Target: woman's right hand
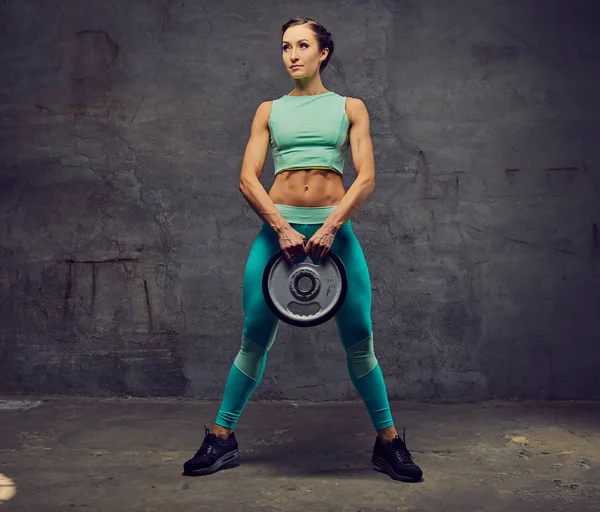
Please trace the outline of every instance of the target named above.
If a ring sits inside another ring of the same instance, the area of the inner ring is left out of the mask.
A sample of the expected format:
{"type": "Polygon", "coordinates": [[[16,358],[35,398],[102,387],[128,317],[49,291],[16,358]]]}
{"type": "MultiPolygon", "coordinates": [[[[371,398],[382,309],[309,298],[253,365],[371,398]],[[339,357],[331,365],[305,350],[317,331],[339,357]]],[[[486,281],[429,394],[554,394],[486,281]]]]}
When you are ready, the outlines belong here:
{"type": "Polygon", "coordinates": [[[279,234],[279,241],[282,253],[288,262],[290,263],[295,259],[306,255],[304,240],[307,238],[290,226],[283,229],[279,234]]]}

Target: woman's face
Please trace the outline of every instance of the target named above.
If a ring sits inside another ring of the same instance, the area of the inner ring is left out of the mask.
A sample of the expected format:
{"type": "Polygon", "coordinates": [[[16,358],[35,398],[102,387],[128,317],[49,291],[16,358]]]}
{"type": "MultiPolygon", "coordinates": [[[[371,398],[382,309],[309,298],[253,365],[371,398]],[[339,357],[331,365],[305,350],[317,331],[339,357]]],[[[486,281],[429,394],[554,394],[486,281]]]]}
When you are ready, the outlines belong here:
{"type": "Polygon", "coordinates": [[[311,76],[318,72],[321,63],[327,56],[329,51],[326,47],[319,53],[318,43],[312,30],[306,25],[296,25],[287,29],[282,38],[282,58],[287,71],[295,79],[311,76]],[[292,68],[295,65],[300,66],[292,68]]]}

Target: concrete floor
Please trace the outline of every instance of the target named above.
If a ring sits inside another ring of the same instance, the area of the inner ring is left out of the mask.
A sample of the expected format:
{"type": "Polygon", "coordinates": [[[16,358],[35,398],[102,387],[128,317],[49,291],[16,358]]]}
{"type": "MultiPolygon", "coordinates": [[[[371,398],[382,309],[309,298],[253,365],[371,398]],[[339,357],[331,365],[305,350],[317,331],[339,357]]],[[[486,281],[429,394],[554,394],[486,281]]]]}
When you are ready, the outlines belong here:
{"type": "Polygon", "coordinates": [[[369,467],[374,434],[362,402],[342,403],[249,402],[236,429],[241,454],[239,466],[207,476],[182,476],[182,465],[202,443],[204,422],[210,427],[220,404],[189,399],[118,399],[41,396],[0,396],[0,503],[0,511],[153,511],[196,510],[240,512],[299,511],[379,512],[388,511],[512,511],[600,511],[600,403],[487,402],[478,404],[445,405],[392,402],[392,409],[400,434],[405,426],[407,445],[425,474],[422,483],[399,483],[369,467]]]}

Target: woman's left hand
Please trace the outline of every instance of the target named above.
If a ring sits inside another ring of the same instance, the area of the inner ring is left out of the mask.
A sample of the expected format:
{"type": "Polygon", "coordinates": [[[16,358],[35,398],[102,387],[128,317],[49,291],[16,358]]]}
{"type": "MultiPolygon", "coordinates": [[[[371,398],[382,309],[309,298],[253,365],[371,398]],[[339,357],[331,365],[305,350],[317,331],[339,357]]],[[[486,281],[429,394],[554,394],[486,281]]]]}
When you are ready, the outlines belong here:
{"type": "Polygon", "coordinates": [[[325,224],[318,229],[305,246],[305,252],[310,255],[311,259],[319,261],[323,260],[330,249],[336,235],[337,230],[325,224]]]}

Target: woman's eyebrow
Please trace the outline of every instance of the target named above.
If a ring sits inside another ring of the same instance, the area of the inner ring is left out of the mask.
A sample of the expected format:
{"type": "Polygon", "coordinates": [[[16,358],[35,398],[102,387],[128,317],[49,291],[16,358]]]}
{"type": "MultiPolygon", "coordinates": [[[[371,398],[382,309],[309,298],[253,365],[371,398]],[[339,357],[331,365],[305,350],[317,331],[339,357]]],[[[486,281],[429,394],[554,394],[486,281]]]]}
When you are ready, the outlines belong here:
{"type": "MultiPolygon", "coordinates": [[[[297,42],[306,41],[308,42],[308,40],[306,39],[302,39],[297,42]]],[[[283,41],[283,43],[288,43],[289,45],[289,42],[287,41],[283,41]]]]}

